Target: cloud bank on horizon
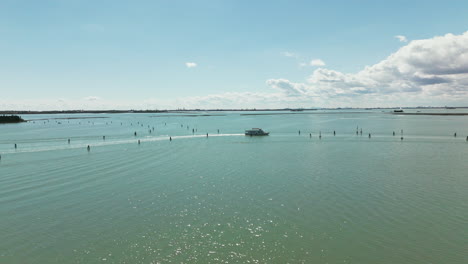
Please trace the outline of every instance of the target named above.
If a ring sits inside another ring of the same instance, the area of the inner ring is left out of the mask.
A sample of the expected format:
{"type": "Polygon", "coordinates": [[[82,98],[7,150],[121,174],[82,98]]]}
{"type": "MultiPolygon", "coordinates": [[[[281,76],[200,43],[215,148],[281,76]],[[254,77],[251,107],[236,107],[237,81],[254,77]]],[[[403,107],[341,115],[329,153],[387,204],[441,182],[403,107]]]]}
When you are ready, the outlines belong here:
{"type": "MultiPolygon", "coordinates": [[[[384,107],[401,105],[414,106],[414,101],[420,105],[429,105],[439,101],[461,105],[468,105],[468,31],[460,35],[448,34],[427,39],[413,40],[385,59],[356,73],[346,73],[322,67],[316,69],[305,82],[295,82],[281,78],[266,80],[266,84],[277,92],[273,93],[229,93],[187,98],[179,102],[197,106],[210,105],[233,106],[243,102],[242,107],[259,105],[268,106],[281,105],[285,107],[311,107],[315,106],[322,107],[353,106],[357,107],[380,106],[384,107]]],[[[324,62],[318,59],[310,61],[312,66],[325,66],[324,62]]],[[[396,36],[402,41],[407,41],[404,36],[396,36]]]]}
{"type": "MultiPolygon", "coordinates": [[[[272,108],[295,107],[376,107],[408,106],[429,105],[437,106],[446,105],[468,105],[468,31],[460,35],[448,34],[427,39],[415,40],[410,41],[385,59],[373,65],[368,66],[356,73],[346,73],[325,67],[325,63],[319,59],[312,60],[309,65],[317,67],[306,80],[296,81],[278,77],[265,80],[266,85],[270,88],[272,92],[231,92],[201,96],[196,96],[174,99],[147,99],[142,102],[117,102],[111,101],[91,95],[82,99],[70,100],[62,98],[57,101],[28,101],[12,103],[0,100],[0,108],[7,109],[65,109],[164,109],[187,108],[272,108]]],[[[193,68],[198,65],[193,62],[188,62],[184,65],[188,68],[193,68]]],[[[292,52],[284,52],[283,56],[290,57],[297,56],[292,52]]],[[[403,36],[395,36],[401,41],[406,40],[403,36]]]]}

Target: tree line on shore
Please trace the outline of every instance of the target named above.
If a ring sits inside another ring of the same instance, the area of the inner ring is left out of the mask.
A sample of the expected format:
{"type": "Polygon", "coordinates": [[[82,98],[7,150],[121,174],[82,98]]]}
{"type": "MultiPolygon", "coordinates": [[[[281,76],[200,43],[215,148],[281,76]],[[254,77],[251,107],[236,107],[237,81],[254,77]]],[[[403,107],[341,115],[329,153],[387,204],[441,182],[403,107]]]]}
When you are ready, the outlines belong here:
{"type": "Polygon", "coordinates": [[[0,123],[14,123],[25,122],[25,120],[20,117],[21,116],[15,115],[0,115],[0,123]]]}

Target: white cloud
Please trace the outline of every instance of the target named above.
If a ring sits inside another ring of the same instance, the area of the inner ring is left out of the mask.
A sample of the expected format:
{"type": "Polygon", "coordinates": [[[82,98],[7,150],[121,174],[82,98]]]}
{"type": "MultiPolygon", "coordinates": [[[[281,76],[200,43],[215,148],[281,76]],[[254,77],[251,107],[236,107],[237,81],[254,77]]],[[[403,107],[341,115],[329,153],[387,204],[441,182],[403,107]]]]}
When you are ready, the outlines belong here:
{"type": "Polygon", "coordinates": [[[304,84],[300,83],[295,83],[288,81],[290,80],[282,79],[271,79],[266,81],[266,84],[272,88],[275,89],[280,92],[286,96],[299,96],[306,95],[307,93],[307,88],[304,84]]]}
{"type": "MultiPolygon", "coordinates": [[[[166,102],[167,108],[174,108],[174,105],[178,105],[181,108],[218,109],[241,108],[241,109],[264,108],[289,107],[312,107],[314,102],[308,97],[302,96],[288,96],[288,94],[282,91],[271,93],[243,92],[231,92],[220,94],[215,94],[204,96],[200,96],[181,98],[170,103],[166,102]]],[[[155,100],[157,101],[153,101],[154,105],[163,106],[162,102],[155,100]]],[[[162,109],[166,107],[158,107],[162,109]]]]}
{"type": "Polygon", "coordinates": [[[312,61],[311,59],[310,65],[313,66],[325,66],[324,60],[323,62],[321,59],[313,59],[312,61]]]}
{"type": "MultiPolygon", "coordinates": [[[[295,82],[282,78],[273,78],[266,81],[266,85],[271,88],[271,92],[236,92],[181,98],[173,100],[148,99],[143,102],[114,102],[103,100],[95,96],[89,96],[80,100],[68,100],[60,109],[157,109],[192,108],[240,108],[297,107],[341,107],[345,106],[364,107],[379,106],[383,107],[398,106],[439,105],[468,105],[468,32],[458,35],[448,34],[427,39],[411,41],[383,60],[356,73],[347,73],[322,67],[315,69],[304,82],[295,82]]],[[[10,100],[0,98],[0,109],[52,109],[57,108],[57,99],[45,102],[39,101],[19,101],[15,104],[10,100]]]]}
{"type": "Polygon", "coordinates": [[[283,52],[280,54],[286,57],[290,57],[297,58],[297,54],[290,52],[287,51],[283,52]]]}
{"type": "Polygon", "coordinates": [[[80,109],[89,110],[103,110],[116,109],[120,110],[127,109],[147,109],[150,107],[144,102],[134,102],[126,100],[124,101],[107,101],[102,99],[96,100],[88,100],[85,98],[66,98],[68,99],[60,98],[36,99],[29,99],[15,100],[15,101],[0,99],[0,109],[7,110],[82,110],[80,109]]]}
{"type": "Polygon", "coordinates": [[[193,62],[187,62],[185,63],[186,67],[191,68],[197,67],[197,63],[193,62]]]}
{"type": "Polygon", "coordinates": [[[407,42],[408,41],[406,37],[402,35],[396,35],[395,38],[396,38],[401,42],[407,42]]]}
{"type": "Polygon", "coordinates": [[[458,97],[468,95],[468,31],[461,35],[448,34],[444,36],[438,36],[430,39],[416,40],[401,48],[396,52],[377,64],[367,67],[355,74],[348,74],[333,70],[321,68],[314,71],[307,81],[308,88],[326,96],[355,96],[361,94],[371,94],[378,96],[393,94],[404,97],[409,94],[423,98],[435,95],[439,95],[458,97]]]}
{"type": "Polygon", "coordinates": [[[100,100],[100,98],[96,96],[88,96],[82,99],[85,99],[83,100],[90,101],[95,101],[100,100]]]}
{"type": "Polygon", "coordinates": [[[305,83],[292,82],[286,79],[267,79],[266,84],[277,92],[260,94],[248,93],[233,93],[213,95],[204,97],[192,98],[188,101],[192,103],[202,102],[207,105],[211,102],[222,108],[225,105],[243,105],[247,104],[251,106],[268,106],[273,104],[277,107],[287,107],[291,105],[298,107],[305,106],[319,106],[323,107],[352,106],[358,107],[406,105],[410,106],[427,105],[441,105],[454,104],[465,105],[468,101],[468,31],[460,35],[447,34],[428,39],[414,40],[383,60],[356,73],[344,73],[333,69],[321,68],[314,70],[305,83]]]}

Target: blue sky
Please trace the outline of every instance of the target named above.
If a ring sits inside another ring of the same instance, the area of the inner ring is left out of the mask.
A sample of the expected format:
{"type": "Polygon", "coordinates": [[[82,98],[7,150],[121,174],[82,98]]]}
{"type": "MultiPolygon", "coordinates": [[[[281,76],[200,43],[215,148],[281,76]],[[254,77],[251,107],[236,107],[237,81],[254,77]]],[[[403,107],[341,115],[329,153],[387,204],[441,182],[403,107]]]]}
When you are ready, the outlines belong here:
{"type": "MultiPolygon", "coordinates": [[[[110,1],[50,0],[36,1],[0,0],[0,109],[47,109],[166,108],[191,107],[212,108],[235,107],[324,107],[351,106],[408,105],[468,105],[464,71],[466,57],[458,66],[464,75],[448,76],[421,67],[401,74],[412,83],[372,79],[368,73],[358,74],[368,66],[377,65],[406,46],[419,45],[412,40],[428,40],[422,44],[425,48],[445,50],[446,45],[465,40],[468,27],[468,1],[196,1],[110,1]],[[429,79],[442,78],[447,81],[418,88],[420,78],[429,79]],[[408,40],[404,43],[394,36],[403,36],[408,40]],[[311,60],[319,60],[323,62],[311,66],[311,60]],[[330,80],[329,74],[342,77],[330,80]],[[437,45],[430,41],[439,41],[446,44],[437,45]],[[329,82],[340,83],[330,87],[329,82]],[[458,38],[446,37],[450,33],[458,38]],[[446,36],[443,40],[433,39],[446,36]]],[[[410,65],[416,67],[412,55],[402,51],[400,57],[382,68],[381,73],[390,67],[402,72],[410,65]]],[[[465,49],[461,48],[444,57],[465,56],[465,49]]]]}

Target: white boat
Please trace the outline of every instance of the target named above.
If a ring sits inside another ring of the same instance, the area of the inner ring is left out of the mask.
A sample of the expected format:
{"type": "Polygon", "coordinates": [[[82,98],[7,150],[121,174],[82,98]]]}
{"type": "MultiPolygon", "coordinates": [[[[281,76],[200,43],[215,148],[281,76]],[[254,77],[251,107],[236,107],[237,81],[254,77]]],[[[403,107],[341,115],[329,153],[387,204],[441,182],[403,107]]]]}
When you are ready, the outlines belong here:
{"type": "Polygon", "coordinates": [[[253,128],[249,130],[245,130],[245,135],[252,136],[265,136],[269,135],[269,132],[266,132],[259,128],[253,128]]]}

